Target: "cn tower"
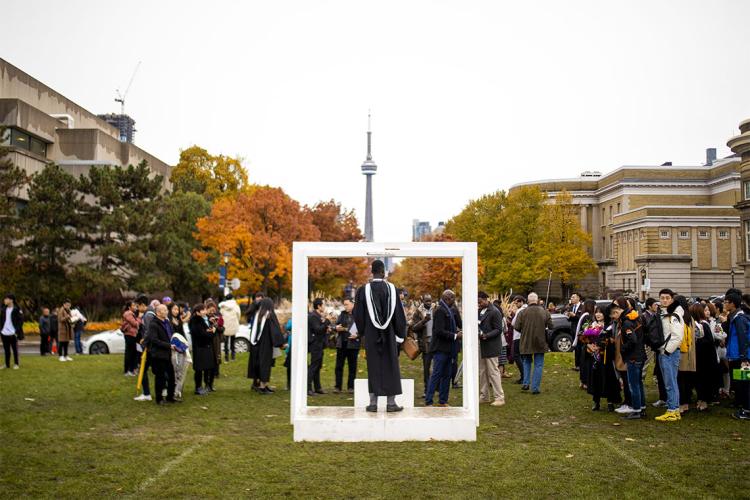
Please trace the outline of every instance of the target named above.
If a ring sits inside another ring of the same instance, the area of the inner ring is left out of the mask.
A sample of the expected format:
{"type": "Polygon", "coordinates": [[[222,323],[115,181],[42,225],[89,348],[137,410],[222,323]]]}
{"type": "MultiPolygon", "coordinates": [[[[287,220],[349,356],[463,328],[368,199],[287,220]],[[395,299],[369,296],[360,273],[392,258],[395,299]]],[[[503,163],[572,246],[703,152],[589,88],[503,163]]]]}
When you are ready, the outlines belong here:
{"type": "Polygon", "coordinates": [[[372,177],[377,173],[377,166],[372,159],[371,148],[371,118],[368,112],[367,148],[367,155],[365,160],[361,167],[362,174],[366,176],[366,199],[365,222],[365,241],[370,242],[374,241],[373,220],[372,185],[372,177]]]}

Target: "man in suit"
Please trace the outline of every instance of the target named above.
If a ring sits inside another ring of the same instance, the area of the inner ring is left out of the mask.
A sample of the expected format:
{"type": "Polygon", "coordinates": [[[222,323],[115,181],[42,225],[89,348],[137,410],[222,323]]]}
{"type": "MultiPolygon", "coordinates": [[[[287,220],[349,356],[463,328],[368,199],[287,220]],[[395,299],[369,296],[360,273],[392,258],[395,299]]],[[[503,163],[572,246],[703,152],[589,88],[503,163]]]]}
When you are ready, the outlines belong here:
{"type": "Polygon", "coordinates": [[[308,368],[308,395],[313,396],[316,394],[325,394],[321,384],[320,377],[323,361],[323,356],[327,335],[330,329],[330,322],[325,316],[325,310],[323,301],[320,297],[313,300],[313,310],[308,316],[308,349],[310,353],[310,364],[308,368]]]}
{"type": "Polygon", "coordinates": [[[171,324],[167,318],[168,313],[167,306],[162,303],[155,307],[155,317],[150,321],[144,342],[148,349],[151,367],[155,378],[155,396],[156,404],[161,405],[169,403],[175,403],[175,375],[171,359],[171,353],[174,348],[171,343],[172,330],[171,324]],[[163,391],[166,385],[167,395],[166,402],[163,398],[163,391]]]}
{"type": "Polygon", "coordinates": [[[432,406],[435,389],[439,389],[439,398],[438,407],[447,407],[451,380],[451,364],[454,357],[462,340],[462,324],[459,312],[455,306],[455,293],[447,289],[443,294],[438,306],[434,313],[431,349],[433,356],[433,370],[429,382],[425,398],[425,406],[432,406]]]}
{"type": "Polygon", "coordinates": [[[480,291],[478,295],[480,356],[479,363],[479,377],[480,403],[490,403],[490,386],[494,394],[494,399],[491,403],[492,406],[501,406],[505,404],[504,392],[502,388],[499,366],[499,358],[502,347],[502,336],[505,324],[502,314],[490,301],[487,293],[480,291]]]}

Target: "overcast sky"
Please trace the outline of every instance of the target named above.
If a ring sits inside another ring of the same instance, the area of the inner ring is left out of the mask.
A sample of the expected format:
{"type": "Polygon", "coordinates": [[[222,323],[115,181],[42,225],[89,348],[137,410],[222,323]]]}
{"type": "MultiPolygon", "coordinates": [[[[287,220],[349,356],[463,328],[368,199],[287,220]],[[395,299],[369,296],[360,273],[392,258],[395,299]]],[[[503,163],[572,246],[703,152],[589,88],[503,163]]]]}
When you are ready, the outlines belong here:
{"type": "Polygon", "coordinates": [[[434,223],[454,216],[471,198],[524,181],[576,176],[585,170],[610,170],[624,164],[652,165],[670,161],[680,165],[702,164],[707,147],[718,147],[720,157],[731,154],[726,145],[740,121],[750,117],[750,0],[601,1],[341,1],[207,2],[127,1],[27,1],[6,3],[2,8],[0,56],[94,113],[116,112],[115,89],[125,87],[138,60],[143,61],[127,98],[126,112],[137,120],[136,144],[173,165],[181,150],[195,143],[214,153],[242,156],[252,182],[280,186],[303,204],[333,198],[356,210],[363,224],[365,181],[359,168],[364,158],[368,108],[372,109],[374,158],[380,170],[374,179],[375,237],[378,241],[409,241],[414,217],[434,223]]]}

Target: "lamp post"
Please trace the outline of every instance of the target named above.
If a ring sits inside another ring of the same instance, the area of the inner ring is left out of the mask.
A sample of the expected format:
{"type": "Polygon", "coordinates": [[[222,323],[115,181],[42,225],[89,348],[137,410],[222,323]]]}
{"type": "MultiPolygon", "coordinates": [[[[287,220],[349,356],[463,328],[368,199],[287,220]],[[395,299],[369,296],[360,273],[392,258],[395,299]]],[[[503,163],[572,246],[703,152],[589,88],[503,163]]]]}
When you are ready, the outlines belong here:
{"type": "Polygon", "coordinates": [[[224,265],[220,267],[219,286],[220,289],[225,296],[228,292],[228,268],[229,260],[231,256],[231,252],[224,252],[223,255],[224,265]]]}
{"type": "Polygon", "coordinates": [[[731,278],[731,287],[734,288],[735,286],[735,271],[733,265],[730,272],[731,278]]]}

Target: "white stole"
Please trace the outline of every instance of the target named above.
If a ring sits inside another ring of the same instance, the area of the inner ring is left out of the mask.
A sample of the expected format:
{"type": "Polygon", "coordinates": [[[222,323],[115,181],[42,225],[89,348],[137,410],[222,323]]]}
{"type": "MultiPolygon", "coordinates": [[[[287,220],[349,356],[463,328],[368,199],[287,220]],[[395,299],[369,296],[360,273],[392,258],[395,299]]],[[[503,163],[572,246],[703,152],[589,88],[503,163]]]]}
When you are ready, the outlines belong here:
{"type": "Polygon", "coordinates": [[[380,323],[376,317],[376,313],[372,298],[371,283],[367,283],[365,287],[365,295],[368,311],[371,321],[375,327],[381,330],[385,330],[392,320],[395,310],[397,300],[397,296],[395,286],[392,284],[383,280],[372,280],[375,281],[383,281],[387,285],[389,290],[390,306],[387,319],[386,319],[385,323],[380,323]]]}
{"type": "Polygon", "coordinates": [[[256,345],[262,335],[263,330],[267,317],[268,319],[269,314],[268,312],[264,315],[260,323],[260,328],[258,328],[258,322],[260,311],[258,311],[255,316],[252,327],[251,331],[250,340],[252,345],[256,345]]]}

